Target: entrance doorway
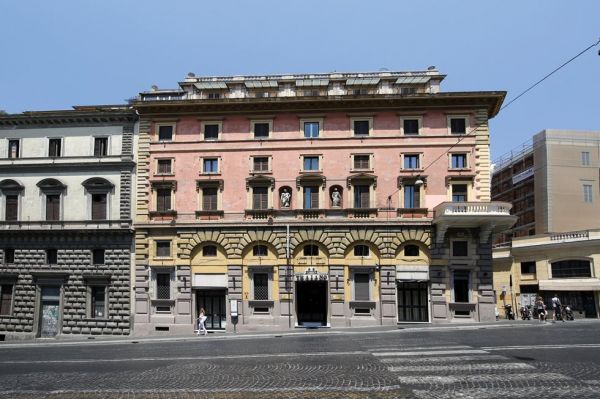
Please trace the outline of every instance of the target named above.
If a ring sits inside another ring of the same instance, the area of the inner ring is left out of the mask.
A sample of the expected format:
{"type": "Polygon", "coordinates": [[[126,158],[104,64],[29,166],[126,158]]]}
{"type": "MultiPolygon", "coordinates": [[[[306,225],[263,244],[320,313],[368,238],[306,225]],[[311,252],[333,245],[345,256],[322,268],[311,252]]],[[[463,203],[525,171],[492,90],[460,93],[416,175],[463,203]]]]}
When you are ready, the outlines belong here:
{"type": "Polygon", "coordinates": [[[428,282],[398,282],[397,286],[398,300],[398,322],[429,322],[428,301],[428,282]]]}
{"type": "MultiPolygon", "coordinates": [[[[214,330],[221,330],[226,328],[226,290],[196,290],[196,321],[202,307],[204,308],[206,317],[205,325],[207,329],[214,330]]],[[[195,327],[197,327],[197,320],[196,323],[195,327]]]]}
{"type": "Polygon", "coordinates": [[[60,299],[60,286],[41,286],[40,311],[39,337],[53,337],[57,335],[59,331],[59,321],[60,299]]]}
{"type": "Polygon", "coordinates": [[[316,326],[323,326],[327,325],[327,281],[298,281],[296,284],[296,293],[297,309],[298,325],[307,327],[316,326]]]}

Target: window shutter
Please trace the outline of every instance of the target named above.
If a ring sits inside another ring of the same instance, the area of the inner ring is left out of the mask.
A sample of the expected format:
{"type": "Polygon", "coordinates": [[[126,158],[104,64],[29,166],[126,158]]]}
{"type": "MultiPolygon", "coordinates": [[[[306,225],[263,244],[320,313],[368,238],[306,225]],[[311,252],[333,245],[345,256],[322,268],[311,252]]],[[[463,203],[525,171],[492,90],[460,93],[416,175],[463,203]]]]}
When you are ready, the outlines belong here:
{"type": "Polygon", "coordinates": [[[318,188],[314,187],[316,188],[312,188],[311,195],[311,208],[319,208],[319,193],[318,188]]]}
{"type": "Polygon", "coordinates": [[[106,212],[107,198],[107,194],[92,194],[92,220],[105,220],[107,217],[106,212]]]}
{"type": "Polygon", "coordinates": [[[414,208],[419,208],[421,207],[420,202],[420,187],[418,186],[414,186],[413,193],[413,199],[414,208]]]}
{"type": "Polygon", "coordinates": [[[0,315],[6,315],[10,314],[13,286],[11,285],[2,285],[0,288],[0,315]]]}
{"type": "Polygon", "coordinates": [[[217,189],[215,188],[204,188],[203,191],[203,210],[217,210],[217,189]]]}
{"type": "Polygon", "coordinates": [[[60,216],[60,195],[46,195],[46,220],[53,221],[59,220],[60,216]]]}
{"type": "Polygon", "coordinates": [[[355,273],[354,276],[355,300],[359,301],[362,300],[366,300],[366,301],[370,300],[369,293],[369,283],[370,279],[368,273],[355,273]]]}
{"type": "Polygon", "coordinates": [[[360,192],[360,207],[363,208],[369,208],[369,187],[364,185],[360,192]]]}
{"type": "Polygon", "coordinates": [[[9,221],[14,221],[18,219],[18,196],[16,195],[7,195],[6,198],[6,220],[9,221]]]}

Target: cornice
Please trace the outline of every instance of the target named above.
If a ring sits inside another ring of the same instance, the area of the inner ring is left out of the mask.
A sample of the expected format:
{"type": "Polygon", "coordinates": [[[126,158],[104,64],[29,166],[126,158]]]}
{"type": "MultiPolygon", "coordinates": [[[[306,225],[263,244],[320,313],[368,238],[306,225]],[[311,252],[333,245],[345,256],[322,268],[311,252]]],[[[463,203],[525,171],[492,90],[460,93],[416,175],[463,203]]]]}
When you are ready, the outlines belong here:
{"type": "Polygon", "coordinates": [[[27,111],[20,114],[12,114],[0,116],[0,128],[5,127],[19,128],[40,127],[64,127],[65,125],[86,126],[131,124],[136,122],[137,116],[133,109],[120,109],[116,110],[102,109],[95,110],[93,107],[83,107],[84,109],[49,111],[27,111]]]}

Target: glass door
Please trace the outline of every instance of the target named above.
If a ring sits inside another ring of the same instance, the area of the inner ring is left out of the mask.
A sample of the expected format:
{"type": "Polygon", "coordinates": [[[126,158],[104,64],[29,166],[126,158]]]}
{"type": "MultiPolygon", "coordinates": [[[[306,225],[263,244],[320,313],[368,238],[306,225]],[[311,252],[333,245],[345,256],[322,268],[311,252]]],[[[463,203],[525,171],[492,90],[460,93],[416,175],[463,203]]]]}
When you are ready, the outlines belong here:
{"type": "Polygon", "coordinates": [[[60,298],[60,286],[45,286],[41,288],[41,303],[40,326],[39,335],[42,337],[53,337],[57,335],[59,331],[59,320],[60,298]]]}
{"type": "Polygon", "coordinates": [[[197,293],[197,315],[199,315],[201,308],[204,308],[206,317],[205,325],[207,329],[215,330],[216,329],[226,329],[226,308],[225,304],[226,294],[226,290],[199,290],[197,293]]]}
{"type": "Polygon", "coordinates": [[[428,286],[427,282],[398,282],[398,321],[403,322],[429,322],[428,309],[428,286]]]}

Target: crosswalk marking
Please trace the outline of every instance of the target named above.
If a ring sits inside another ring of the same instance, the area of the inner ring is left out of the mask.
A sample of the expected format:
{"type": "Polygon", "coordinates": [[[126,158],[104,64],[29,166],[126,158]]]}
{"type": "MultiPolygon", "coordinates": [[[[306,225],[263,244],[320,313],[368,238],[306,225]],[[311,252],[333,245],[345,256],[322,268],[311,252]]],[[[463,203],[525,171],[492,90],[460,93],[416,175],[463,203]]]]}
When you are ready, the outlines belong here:
{"type": "Polygon", "coordinates": [[[388,370],[392,372],[417,372],[430,371],[434,372],[441,371],[480,371],[503,370],[516,370],[533,369],[534,367],[525,363],[512,362],[514,363],[499,363],[469,364],[447,365],[434,365],[416,366],[412,365],[400,366],[394,366],[388,367],[388,370]]]}
{"type": "Polygon", "coordinates": [[[380,359],[381,362],[386,363],[420,364],[425,363],[444,363],[465,362],[467,361],[474,362],[493,361],[506,360],[506,357],[499,355],[487,355],[482,354],[478,355],[449,356],[441,356],[410,358],[403,357],[385,358],[380,359]]]}
{"type": "Polygon", "coordinates": [[[477,349],[461,349],[459,350],[439,350],[417,351],[405,351],[383,352],[373,352],[372,354],[377,357],[410,356],[420,356],[443,355],[451,355],[474,354],[489,354],[489,352],[483,350],[477,349]]]}
{"type": "Polygon", "coordinates": [[[568,380],[572,378],[556,373],[531,373],[529,372],[525,374],[496,374],[474,375],[454,375],[446,376],[430,375],[408,376],[398,376],[398,380],[404,384],[431,384],[438,383],[445,384],[482,382],[486,383],[499,381],[504,382],[526,380],[532,379],[536,381],[549,381],[568,380]]]}
{"type": "Polygon", "coordinates": [[[403,351],[417,351],[428,350],[432,351],[443,350],[471,349],[473,348],[470,346],[460,345],[452,345],[448,346],[426,346],[428,347],[420,346],[402,346],[404,347],[392,346],[383,347],[369,348],[368,350],[373,353],[378,352],[403,351]]]}

